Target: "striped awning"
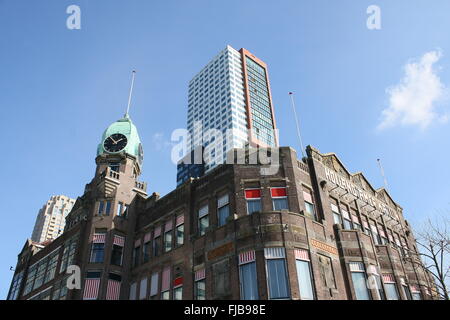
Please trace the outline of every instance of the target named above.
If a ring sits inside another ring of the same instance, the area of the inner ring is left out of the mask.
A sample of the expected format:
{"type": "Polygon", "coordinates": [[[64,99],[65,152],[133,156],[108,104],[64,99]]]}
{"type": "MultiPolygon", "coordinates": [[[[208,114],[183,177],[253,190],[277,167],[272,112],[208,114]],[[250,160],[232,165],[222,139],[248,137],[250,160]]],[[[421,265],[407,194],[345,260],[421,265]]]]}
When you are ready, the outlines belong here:
{"type": "Polygon", "coordinates": [[[350,262],[349,265],[350,271],[353,272],[364,272],[364,264],[361,262],[350,262]]]}
{"type": "Polygon", "coordinates": [[[383,282],[386,283],[395,283],[395,279],[393,274],[383,274],[383,282]]]}
{"type": "Polygon", "coordinates": [[[107,285],[106,300],[119,300],[120,292],[120,290],[121,282],[119,281],[109,279],[107,285]]]}
{"type": "Polygon", "coordinates": [[[194,276],[195,281],[199,281],[205,279],[205,269],[200,269],[195,272],[195,278],[194,276]]]}
{"type": "Polygon", "coordinates": [[[144,243],[146,243],[150,241],[151,239],[151,232],[149,232],[145,234],[144,239],[144,243]]]}
{"type": "Polygon", "coordinates": [[[100,279],[86,279],[84,288],[83,299],[86,300],[92,300],[97,299],[99,288],[100,283],[100,279]]]}
{"type": "Polygon", "coordinates": [[[285,258],[285,249],[282,247],[273,247],[271,248],[265,248],[264,250],[264,254],[266,259],[274,259],[285,258]]]}
{"type": "Polygon", "coordinates": [[[116,245],[124,247],[122,246],[124,246],[125,238],[126,237],[115,235],[114,234],[114,239],[113,244],[116,245]]]}
{"type": "Polygon", "coordinates": [[[308,250],[302,249],[295,249],[294,254],[295,252],[295,258],[298,260],[310,261],[309,254],[308,250]]]}
{"type": "Polygon", "coordinates": [[[106,237],[106,233],[98,233],[93,235],[93,239],[92,242],[95,243],[105,243],[106,237]]]}
{"type": "Polygon", "coordinates": [[[255,252],[254,250],[250,250],[245,252],[239,253],[239,265],[240,265],[248,263],[255,261],[255,252]]]}
{"type": "Polygon", "coordinates": [[[182,224],[184,224],[184,215],[180,215],[176,217],[176,226],[178,226],[182,224]]]}

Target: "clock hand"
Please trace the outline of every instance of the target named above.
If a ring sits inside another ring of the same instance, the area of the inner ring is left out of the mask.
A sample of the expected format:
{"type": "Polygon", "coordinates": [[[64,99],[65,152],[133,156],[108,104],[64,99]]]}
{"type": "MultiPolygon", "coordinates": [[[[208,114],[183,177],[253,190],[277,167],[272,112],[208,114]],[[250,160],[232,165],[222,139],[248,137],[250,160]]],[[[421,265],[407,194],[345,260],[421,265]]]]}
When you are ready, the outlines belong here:
{"type": "Polygon", "coordinates": [[[113,136],[110,137],[114,144],[117,144],[117,140],[116,142],[112,137],[113,136]]]}

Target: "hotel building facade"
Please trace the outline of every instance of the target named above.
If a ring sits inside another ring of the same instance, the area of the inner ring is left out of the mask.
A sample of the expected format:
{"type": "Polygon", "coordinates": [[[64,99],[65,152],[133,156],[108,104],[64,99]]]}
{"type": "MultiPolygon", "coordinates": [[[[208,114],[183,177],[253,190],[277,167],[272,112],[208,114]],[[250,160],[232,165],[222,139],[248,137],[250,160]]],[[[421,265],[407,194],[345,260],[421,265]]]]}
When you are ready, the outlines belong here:
{"type": "MultiPolygon", "coordinates": [[[[214,165],[201,177],[180,183],[173,191],[162,197],[157,193],[147,194],[147,185],[139,180],[143,163],[143,150],[137,129],[127,114],[106,129],[97,148],[95,174],[67,216],[64,232],[52,242],[42,243],[27,240],[19,255],[8,297],[13,299],[61,300],[65,299],[88,300],[232,299],[353,300],[391,300],[436,299],[436,291],[432,278],[421,263],[413,233],[400,205],[396,203],[385,189],[375,189],[361,173],[350,173],[334,153],[323,153],[308,145],[305,158],[298,159],[296,151],[288,147],[279,148],[276,136],[270,137],[265,130],[256,130],[259,124],[249,121],[251,112],[245,113],[248,104],[242,103],[237,129],[253,128],[255,145],[278,161],[274,171],[268,174],[268,166],[253,163],[214,165]],[[267,150],[257,140],[263,140],[274,149],[267,150]]],[[[208,66],[208,70],[227,55],[237,62],[237,70],[248,57],[248,65],[259,61],[242,50],[239,54],[228,48],[208,66]]],[[[195,104],[191,108],[189,120],[208,115],[195,109],[195,104]]],[[[238,150],[231,147],[221,151],[233,152],[233,158],[238,150]]],[[[270,103],[272,124],[275,128],[272,108],[270,103]]],[[[230,111],[223,111],[226,119],[230,111]]]]}

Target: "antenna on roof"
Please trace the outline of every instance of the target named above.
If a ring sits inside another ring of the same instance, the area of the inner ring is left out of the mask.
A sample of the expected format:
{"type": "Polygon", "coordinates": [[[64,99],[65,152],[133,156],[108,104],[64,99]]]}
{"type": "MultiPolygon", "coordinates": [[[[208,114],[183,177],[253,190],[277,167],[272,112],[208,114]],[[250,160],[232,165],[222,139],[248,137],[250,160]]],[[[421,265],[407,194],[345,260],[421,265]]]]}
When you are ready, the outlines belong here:
{"type": "Polygon", "coordinates": [[[300,144],[302,156],[305,157],[304,150],[304,149],[300,132],[300,127],[299,122],[296,111],[294,100],[293,95],[294,97],[294,93],[293,92],[289,92],[289,94],[291,98],[291,103],[294,114],[294,116],[296,123],[297,133],[300,144]]]}
{"type": "Polygon", "coordinates": [[[126,112],[125,117],[128,118],[129,110],[131,102],[132,93],[134,85],[134,81],[136,72],[134,69],[132,72],[132,78],[130,90],[129,95],[127,108],[126,112]]]}
{"type": "Polygon", "coordinates": [[[387,191],[388,186],[386,177],[385,176],[384,170],[382,166],[381,161],[382,160],[378,159],[377,160],[380,170],[382,176],[384,181],[384,187],[387,191]]]}

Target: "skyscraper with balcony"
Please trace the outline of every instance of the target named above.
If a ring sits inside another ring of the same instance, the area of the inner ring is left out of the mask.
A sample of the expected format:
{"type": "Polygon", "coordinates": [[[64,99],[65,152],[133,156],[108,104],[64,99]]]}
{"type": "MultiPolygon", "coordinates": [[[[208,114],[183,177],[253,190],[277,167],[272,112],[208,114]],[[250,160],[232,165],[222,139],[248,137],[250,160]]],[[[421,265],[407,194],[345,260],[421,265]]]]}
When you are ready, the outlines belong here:
{"type": "Polygon", "coordinates": [[[32,235],[32,240],[36,242],[43,242],[56,239],[64,230],[65,224],[65,219],[67,215],[71,210],[76,200],[63,195],[58,195],[56,196],[52,196],[47,202],[39,211],[36,220],[32,235]]]}
{"type": "Polygon", "coordinates": [[[205,147],[205,173],[209,172],[219,164],[225,162],[228,151],[234,148],[241,148],[247,145],[265,147],[269,146],[274,147],[278,146],[278,138],[275,131],[276,127],[268,74],[267,65],[247,50],[243,48],[238,51],[228,46],[215,57],[189,82],[187,127],[191,137],[190,149],[192,150],[199,146],[205,147]],[[219,139],[217,133],[222,135],[219,139]]]}

